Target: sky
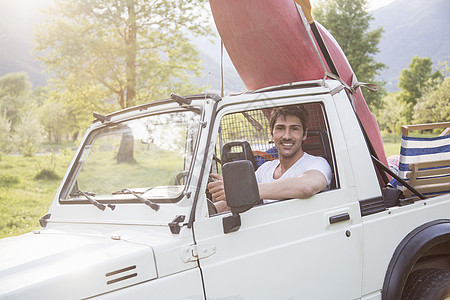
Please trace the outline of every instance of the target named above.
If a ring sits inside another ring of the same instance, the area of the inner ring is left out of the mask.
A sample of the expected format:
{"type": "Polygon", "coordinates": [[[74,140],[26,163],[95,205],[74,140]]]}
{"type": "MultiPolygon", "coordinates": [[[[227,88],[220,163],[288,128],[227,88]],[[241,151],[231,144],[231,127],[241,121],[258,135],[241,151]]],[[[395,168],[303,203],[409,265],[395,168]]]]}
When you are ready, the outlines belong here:
{"type": "MultiPolygon", "coordinates": [[[[7,18],[9,20],[0,20],[0,39],[5,38],[5,32],[3,32],[2,27],[7,26],[13,22],[15,27],[14,31],[19,35],[23,37],[31,36],[33,32],[33,28],[32,24],[43,19],[42,10],[47,7],[53,4],[54,0],[0,0],[0,10],[8,11],[7,18]]],[[[369,9],[370,11],[389,4],[396,0],[368,0],[370,4],[369,9]]],[[[217,60],[220,56],[215,54],[220,53],[219,42],[215,42],[215,45],[211,45],[211,48],[209,52],[214,53],[212,59],[217,60]]],[[[319,0],[310,0],[313,6],[319,0]]],[[[231,62],[228,62],[225,58],[225,65],[231,65],[231,62]]],[[[171,0],[175,2],[180,0],[171,0]]]]}
{"type": "Polygon", "coordinates": [[[370,10],[373,10],[378,8],[389,4],[395,0],[371,0],[370,3],[370,10]]]}
{"type": "MultiPolygon", "coordinates": [[[[24,27],[28,26],[33,19],[37,18],[40,13],[45,6],[51,5],[54,0],[0,0],[0,9],[7,10],[11,18],[14,18],[22,20],[18,23],[24,27]]],[[[386,5],[394,1],[395,0],[368,0],[370,4],[369,10],[373,10],[386,5]]],[[[312,5],[314,6],[314,3],[319,0],[310,0],[312,5]]],[[[179,0],[172,0],[177,1],[179,0]]]]}
{"type": "MultiPolygon", "coordinates": [[[[369,10],[373,10],[383,6],[387,5],[395,0],[369,0],[370,5],[369,6],[369,10]]],[[[314,5],[314,3],[318,1],[316,0],[310,0],[310,1],[313,7],[314,5]]]]}
{"type": "MultiPolygon", "coordinates": [[[[9,6],[12,8],[12,13],[14,13],[14,10],[18,8],[22,10],[33,11],[37,12],[43,7],[52,2],[52,0],[0,0],[0,3],[2,7],[9,6]]],[[[395,0],[369,0],[370,6],[370,10],[378,8],[388,4],[395,0]]],[[[314,2],[317,2],[317,0],[310,0],[312,5],[314,5],[314,2]]],[[[173,0],[176,1],[178,0],[173,0]]]]}

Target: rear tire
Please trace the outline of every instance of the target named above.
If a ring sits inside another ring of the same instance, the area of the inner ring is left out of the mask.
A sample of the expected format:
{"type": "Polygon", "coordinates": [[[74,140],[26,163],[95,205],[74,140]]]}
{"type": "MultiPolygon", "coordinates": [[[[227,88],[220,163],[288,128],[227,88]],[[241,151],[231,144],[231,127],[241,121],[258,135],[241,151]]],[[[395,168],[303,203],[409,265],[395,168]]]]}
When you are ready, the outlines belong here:
{"type": "Polygon", "coordinates": [[[410,274],[407,280],[402,297],[402,300],[450,300],[450,271],[442,269],[420,269],[410,274]]]}

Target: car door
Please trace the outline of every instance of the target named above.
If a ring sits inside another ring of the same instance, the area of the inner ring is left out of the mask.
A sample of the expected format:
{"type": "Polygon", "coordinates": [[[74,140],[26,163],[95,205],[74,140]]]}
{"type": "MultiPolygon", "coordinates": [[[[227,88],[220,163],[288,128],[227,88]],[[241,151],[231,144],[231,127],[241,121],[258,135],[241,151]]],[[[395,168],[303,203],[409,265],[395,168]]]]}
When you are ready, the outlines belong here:
{"type": "MultiPolygon", "coordinates": [[[[256,206],[240,215],[242,224],[238,231],[224,234],[222,220],[231,213],[218,214],[207,218],[197,220],[194,224],[194,231],[198,253],[211,251],[212,255],[199,255],[199,264],[202,272],[205,291],[208,299],[352,299],[359,298],[361,294],[362,252],[363,234],[357,192],[352,179],[351,170],[338,170],[335,165],[348,165],[349,162],[342,133],[337,126],[328,126],[334,119],[326,121],[325,104],[315,103],[309,108],[316,110],[319,121],[317,126],[329,131],[338,151],[334,156],[332,168],[341,182],[330,190],[322,192],[308,199],[293,199],[256,206]]],[[[249,122],[259,133],[261,128],[265,128],[264,119],[259,119],[249,111],[238,118],[249,122]]],[[[223,134],[218,140],[231,136],[239,136],[255,137],[257,133],[233,134],[225,132],[226,127],[231,125],[225,125],[218,131],[223,134]]],[[[260,141],[251,141],[253,147],[260,146],[260,141]]],[[[229,123],[235,125],[240,120],[236,119],[229,123]]],[[[334,113],[333,107],[329,107],[329,114],[334,113]]]]}
{"type": "Polygon", "coordinates": [[[236,232],[224,234],[221,220],[230,213],[217,215],[210,218],[196,222],[194,230],[199,252],[207,245],[215,249],[215,254],[200,260],[206,294],[209,299],[223,298],[238,299],[352,299],[360,297],[361,281],[362,247],[362,230],[360,214],[356,199],[356,192],[352,189],[340,189],[321,193],[307,200],[293,199],[255,207],[241,215],[242,227],[236,232]]]}

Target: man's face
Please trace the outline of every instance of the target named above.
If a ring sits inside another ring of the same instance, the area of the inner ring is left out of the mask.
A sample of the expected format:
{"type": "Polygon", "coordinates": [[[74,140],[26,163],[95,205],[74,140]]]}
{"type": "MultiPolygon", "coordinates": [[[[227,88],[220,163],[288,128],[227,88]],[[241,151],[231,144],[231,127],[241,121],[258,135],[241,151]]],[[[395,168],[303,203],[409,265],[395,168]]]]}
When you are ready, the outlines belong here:
{"type": "Polygon", "coordinates": [[[279,158],[290,158],[298,154],[300,157],[303,153],[302,146],[303,141],[306,140],[307,135],[303,128],[302,123],[298,117],[290,115],[285,116],[287,117],[280,116],[276,121],[273,128],[272,136],[276,147],[279,153],[279,158]]]}

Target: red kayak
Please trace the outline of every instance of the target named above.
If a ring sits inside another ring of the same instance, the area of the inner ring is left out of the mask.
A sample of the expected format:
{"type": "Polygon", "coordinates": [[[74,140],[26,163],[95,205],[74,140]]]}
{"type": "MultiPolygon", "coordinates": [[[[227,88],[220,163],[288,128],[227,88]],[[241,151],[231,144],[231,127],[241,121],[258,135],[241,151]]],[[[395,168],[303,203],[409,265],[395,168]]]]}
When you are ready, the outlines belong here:
{"type": "MultiPolygon", "coordinates": [[[[293,0],[209,0],[215,23],[228,54],[247,89],[252,90],[270,86],[301,81],[321,79],[325,78],[325,71],[332,72],[330,66],[326,63],[325,54],[320,49],[309,25],[304,22],[293,0]],[[319,50],[320,59],[314,47],[319,50]]],[[[371,142],[379,159],[387,165],[382,139],[376,119],[369,109],[360,89],[358,87],[353,95],[356,111],[371,142]]],[[[322,26],[316,22],[314,23],[325,45],[337,72],[340,78],[350,87],[356,81],[356,77],[343,51],[329,32],[322,26]]]]}

